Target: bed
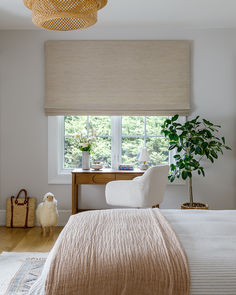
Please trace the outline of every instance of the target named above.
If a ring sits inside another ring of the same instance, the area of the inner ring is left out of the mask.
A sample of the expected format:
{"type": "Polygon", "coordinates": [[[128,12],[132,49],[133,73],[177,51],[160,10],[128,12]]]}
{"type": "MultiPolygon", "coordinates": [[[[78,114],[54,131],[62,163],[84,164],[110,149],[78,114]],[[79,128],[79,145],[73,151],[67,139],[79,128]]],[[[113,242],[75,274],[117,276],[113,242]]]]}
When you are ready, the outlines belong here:
{"type": "MultiPolygon", "coordinates": [[[[190,276],[190,290],[180,287],[178,294],[207,295],[236,295],[236,211],[186,210],[169,210],[149,209],[116,209],[109,210],[93,211],[79,214],[71,217],[67,225],[62,232],[54,247],[50,253],[46,262],[41,276],[31,289],[29,294],[41,295],[48,294],[48,290],[49,285],[56,285],[60,280],[55,269],[59,264],[62,269],[65,258],[70,258],[74,265],[79,265],[85,262],[87,274],[88,261],[86,260],[90,255],[91,245],[97,242],[96,238],[96,234],[101,229],[101,233],[106,233],[108,227],[112,228],[111,224],[106,224],[101,217],[104,214],[117,217],[129,228],[130,224],[123,217],[123,213],[135,220],[138,214],[141,216],[149,215],[151,219],[155,220],[157,212],[160,212],[165,218],[170,226],[176,234],[178,242],[174,238],[167,248],[171,247],[171,245],[180,243],[180,248],[183,247],[183,253],[186,254],[190,276]],[[82,235],[78,241],[74,234],[79,223],[74,222],[81,217],[81,227],[85,237],[91,230],[93,226],[93,233],[84,245],[82,239],[82,235]],[[61,247],[66,247],[66,253],[63,257],[59,255],[61,247]],[[97,219],[96,225],[92,225],[91,220],[95,215],[97,219]],[[74,240],[73,249],[68,242],[74,240]]],[[[58,294],[105,294],[109,294],[100,288],[94,289],[90,289],[89,282],[87,279],[83,290],[89,290],[85,292],[79,292],[74,289],[68,293],[59,288],[58,294]]],[[[159,291],[154,293],[151,288],[147,288],[147,292],[134,292],[130,289],[123,288],[121,292],[109,292],[112,294],[159,294],[164,295],[157,286],[159,291]]],[[[109,239],[103,238],[99,248],[102,254],[109,245],[114,240],[109,232],[109,239]]],[[[131,242],[124,250],[125,255],[136,253],[135,249],[140,246],[138,241],[138,245],[131,242]]],[[[94,276],[94,265],[98,261],[91,258],[89,265],[89,277],[94,276]]],[[[70,274],[71,282],[78,281],[82,279],[85,272],[81,271],[79,275],[70,274]]],[[[180,273],[185,272],[184,254],[181,260],[173,262],[179,267],[182,262],[180,273]]],[[[188,275],[187,271],[186,274],[181,280],[185,280],[188,275]]],[[[149,228],[145,234],[147,237],[150,233],[149,228]]],[[[140,259],[147,256],[138,254],[140,259]]],[[[177,294],[170,291],[164,294],[177,294]]],[[[120,234],[118,232],[114,232],[114,237],[120,234]]],[[[143,232],[136,231],[142,237],[143,232]]],[[[155,256],[155,250],[151,244],[151,247],[155,256]]],[[[145,227],[148,219],[145,222],[141,225],[145,227]]],[[[152,238],[157,235],[154,230],[152,238]]],[[[176,256],[181,256],[182,254],[177,252],[176,256]]],[[[152,280],[150,284],[156,284],[152,280]]],[[[112,264],[109,269],[112,271],[112,264]]],[[[152,278],[153,273],[149,272],[152,278]]],[[[180,281],[179,276],[176,281],[180,281]]],[[[188,284],[186,280],[185,287],[188,284]]],[[[157,261],[156,256],[154,261],[157,261]]]]}

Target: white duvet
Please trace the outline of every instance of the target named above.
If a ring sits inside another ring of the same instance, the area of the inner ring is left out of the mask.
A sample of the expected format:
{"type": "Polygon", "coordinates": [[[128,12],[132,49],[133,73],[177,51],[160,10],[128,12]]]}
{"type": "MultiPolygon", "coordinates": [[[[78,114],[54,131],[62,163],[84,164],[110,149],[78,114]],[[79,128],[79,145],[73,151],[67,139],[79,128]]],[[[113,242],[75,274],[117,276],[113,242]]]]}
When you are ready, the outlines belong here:
{"type": "Polygon", "coordinates": [[[170,223],[177,234],[187,254],[189,263],[191,279],[191,295],[236,295],[236,210],[227,211],[209,210],[162,210],[163,214],[170,223]]]}
{"type": "MultiPolygon", "coordinates": [[[[194,210],[160,210],[170,223],[177,234],[185,250],[188,257],[191,279],[191,295],[236,295],[236,210],[228,211],[194,210]]],[[[44,282],[46,278],[51,259],[50,254],[46,262],[44,270],[39,280],[32,288],[30,294],[38,294],[43,295],[43,290],[44,282]]]]}

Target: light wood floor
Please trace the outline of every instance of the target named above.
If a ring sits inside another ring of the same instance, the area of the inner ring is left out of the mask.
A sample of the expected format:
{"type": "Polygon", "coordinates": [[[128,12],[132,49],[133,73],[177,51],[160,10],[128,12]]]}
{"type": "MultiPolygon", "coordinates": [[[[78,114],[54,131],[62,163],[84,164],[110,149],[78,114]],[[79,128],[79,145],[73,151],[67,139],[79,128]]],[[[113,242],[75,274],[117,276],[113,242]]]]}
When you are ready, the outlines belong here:
{"type": "Polygon", "coordinates": [[[55,230],[54,236],[43,237],[40,232],[40,228],[36,227],[28,229],[20,228],[12,228],[0,227],[0,253],[4,251],[9,252],[48,252],[53,246],[55,242],[63,227],[56,227],[55,230]]]}

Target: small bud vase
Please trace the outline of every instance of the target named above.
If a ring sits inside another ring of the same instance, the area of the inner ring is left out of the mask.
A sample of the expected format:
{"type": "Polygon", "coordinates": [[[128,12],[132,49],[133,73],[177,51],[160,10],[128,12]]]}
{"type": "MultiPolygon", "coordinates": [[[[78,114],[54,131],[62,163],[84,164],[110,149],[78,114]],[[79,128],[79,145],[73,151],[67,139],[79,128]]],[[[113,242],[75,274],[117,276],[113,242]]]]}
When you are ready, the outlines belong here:
{"type": "Polygon", "coordinates": [[[89,170],[90,168],[90,156],[89,151],[82,151],[82,169],[85,170],[89,170]]]}

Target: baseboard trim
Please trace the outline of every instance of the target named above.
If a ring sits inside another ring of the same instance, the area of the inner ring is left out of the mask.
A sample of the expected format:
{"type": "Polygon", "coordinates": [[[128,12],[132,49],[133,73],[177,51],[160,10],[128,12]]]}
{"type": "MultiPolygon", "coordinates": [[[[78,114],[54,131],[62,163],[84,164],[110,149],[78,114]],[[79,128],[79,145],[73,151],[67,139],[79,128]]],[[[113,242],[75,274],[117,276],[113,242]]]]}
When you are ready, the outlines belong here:
{"type": "MultiPolygon", "coordinates": [[[[71,210],[58,210],[59,215],[58,226],[64,226],[67,222],[69,218],[71,215],[71,210]]],[[[6,214],[6,210],[0,210],[0,226],[5,226],[6,214]]]]}

